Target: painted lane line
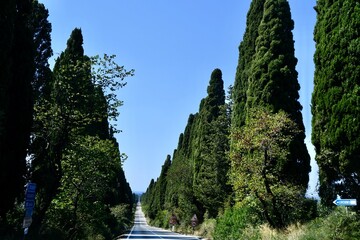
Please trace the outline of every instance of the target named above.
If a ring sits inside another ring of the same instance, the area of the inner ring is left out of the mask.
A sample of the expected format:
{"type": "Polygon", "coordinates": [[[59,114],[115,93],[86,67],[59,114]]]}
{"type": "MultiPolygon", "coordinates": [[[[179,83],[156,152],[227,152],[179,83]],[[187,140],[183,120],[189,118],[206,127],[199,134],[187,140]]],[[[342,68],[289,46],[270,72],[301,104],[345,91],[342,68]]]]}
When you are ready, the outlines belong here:
{"type": "Polygon", "coordinates": [[[155,233],[149,229],[149,226],[146,226],[146,229],[156,236],[160,238],[161,239],[165,239],[155,233]]]}
{"type": "Polygon", "coordinates": [[[129,239],[134,229],[135,225],[135,223],[131,230],[127,238],[125,239],[129,239]]]}

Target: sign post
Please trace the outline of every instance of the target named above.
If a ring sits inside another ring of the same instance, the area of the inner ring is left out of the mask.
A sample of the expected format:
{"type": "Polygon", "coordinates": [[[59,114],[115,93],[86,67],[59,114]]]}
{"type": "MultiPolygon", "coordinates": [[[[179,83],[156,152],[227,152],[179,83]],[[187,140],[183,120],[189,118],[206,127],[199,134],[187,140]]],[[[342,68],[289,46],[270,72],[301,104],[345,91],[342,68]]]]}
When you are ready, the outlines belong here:
{"type": "Polygon", "coordinates": [[[346,212],[347,216],[348,215],[348,211],[347,207],[350,206],[357,206],[357,199],[337,199],[333,201],[334,204],[338,206],[345,206],[346,212]]]}
{"type": "Polygon", "coordinates": [[[24,206],[25,210],[25,214],[23,222],[24,234],[24,239],[26,234],[27,236],[28,230],[32,222],[32,218],[33,210],[35,205],[36,185],[37,184],[28,182],[30,183],[26,184],[25,198],[25,202],[24,206]]]}
{"type": "Polygon", "coordinates": [[[171,218],[170,216],[169,224],[172,226],[171,230],[173,233],[175,229],[175,225],[176,225],[178,221],[176,215],[174,214],[172,214],[171,218]]]}
{"type": "Polygon", "coordinates": [[[194,232],[195,227],[198,225],[198,219],[196,214],[195,213],[191,219],[191,223],[193,230],[193,234],[194,232]]]}

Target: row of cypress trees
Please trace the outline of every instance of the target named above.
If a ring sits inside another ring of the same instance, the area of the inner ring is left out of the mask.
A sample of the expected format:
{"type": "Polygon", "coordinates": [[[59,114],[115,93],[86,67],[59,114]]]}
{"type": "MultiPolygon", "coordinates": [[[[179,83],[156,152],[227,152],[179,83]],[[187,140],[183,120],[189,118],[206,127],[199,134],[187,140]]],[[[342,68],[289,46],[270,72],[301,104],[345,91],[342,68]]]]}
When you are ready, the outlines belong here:
{"type": "MultiPolygon", "coordinates": [[[[183,219],[184,223],[188,223],[195,212],[201,219],[206,212],[209,217],[216,217],[218,213],[218,209],[221,208],[229,193],[231,188],[228,184],[227,172],[229,168],[229,163],[225,153],[229,150],[229,143],[228,139],[229,129],[229,109],[225,103],[225,93],[223,85],[222,73],[219,69],[215,69],[211,75],[210,82],[207,90],[208,96],[201,101],[198,114],[190,114],[184,133],[180,134],[178,146],[173,155],[172,160],[170,155],[168,155],[164,164],[160,175],[157,181],[152,180],[147,191],[142,197],[142,201],[149,217],[155,219],[163,221],[163,213],[168,214],[175,214],[179,219],[183,219]]],[[[166,221],[160,223],[160,225],[167,224],[166,221]]]]}
{"type": "MultiPolygon", "coordinates": [[[[189,225],[192,216],[196,213],[200,221],[209,218],[215,218],[234,205],[249,214],[247,223],[264,222],[275,228],[283,228],[292,222],[305,221],[314,216],[314,202],[306,199],[305,194],[309,182],[310,158],[305,143],[305,130],[301,113],[302,107],[299,101],[300,86],[297,79],[298,74],[295,68],[297,63],[294,53],[294,42],[292,32],[294,26],[288,0],[253,0],[248,11],[245,33],[239,47],[239,58],[234,85],[230,92],[230,99],[226,101],[221,71],[217,68],[212,72],[206,98],[201,100],[198,113],[190,115],[184,133],[180,134],[178,145],[172,156],[168,155],[158,180],[152,180],[142,199],[145,211],[154,224],[166,227],[170,216],[175,215],[183,226],[189,225]],[[254,214],[257,219],[252,221],[254,214]]],[[[360,4],[354,0],[336,1],[318,0],[315,9],[318,14],[315,30],[316,52],[313,59],[316,67],[312,103],[313,125],[312,138],[316,151],[316,159],[319,165],[320,181],[319,194],[324,206],[331,207],[336,195],[346,198],[359,198],[359,107],[359,44],[360,4]]]]}
{"type": "Polygon", "coordinates": [[[104,239],[111,239],[131,223],[133,199],[132,191],[126,180],[122,165],[123,158],[113,133],[117,131],[108,121],[113,120],[119,115],[117,108],[123,103],[117,99],[113,91],[125,85],[124,78],[133,75],[133,70],[127,71],[114,61],[115,56],[89,57],[84,54],[82,30],[75,28],[67,42],[67,47],[56,60],[54,70],[50,69],[48,59],[52,56],[51,41],[51,25],[48,21],[48,10],[36,0],[7,0],[0,3],[0,28],[2,29],[0,54],[1,62],[0,154],[0,188],[7,193],[0,198],[0,239],[18,239],[23,233],[22,228],[24,192],[23,186],[29,181],[37,184],[36,202],[29,231],[29,239],[84,239],[90,236],[98,236],[104,239]]]}

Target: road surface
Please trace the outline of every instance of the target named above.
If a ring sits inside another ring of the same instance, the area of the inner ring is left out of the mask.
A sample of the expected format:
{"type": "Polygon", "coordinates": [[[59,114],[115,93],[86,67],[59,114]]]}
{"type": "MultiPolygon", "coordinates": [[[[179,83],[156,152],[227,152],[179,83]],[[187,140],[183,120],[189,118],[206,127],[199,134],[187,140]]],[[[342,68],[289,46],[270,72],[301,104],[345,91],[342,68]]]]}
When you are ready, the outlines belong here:
{"type": "Polygon", "coordinates": [[[118,240],[123,239],[141,240],[144,239],[157,239],[178,240],[199,240],[199,238],[192,236],[188,236],[182,235],[169,231],[149,226],[147,223],[143,211],[142,213],[141,205],[138,203],[136,210],[135,216],[135,220],[134,225],[130,232],[127,234],[122,235],[118,240]]]}

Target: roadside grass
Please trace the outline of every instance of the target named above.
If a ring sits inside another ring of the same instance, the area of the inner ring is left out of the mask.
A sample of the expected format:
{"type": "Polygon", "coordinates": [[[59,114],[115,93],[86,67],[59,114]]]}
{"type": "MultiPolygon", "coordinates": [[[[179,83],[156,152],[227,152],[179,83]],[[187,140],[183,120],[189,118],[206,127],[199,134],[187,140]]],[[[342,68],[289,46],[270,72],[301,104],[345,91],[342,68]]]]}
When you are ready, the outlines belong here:
{"type": "MultiPolygon", "coordinates": [[[[269,225],[265,224],[254,226],[248,225],[241,229],[236,229],[239,234],[235,238],[235,234],[229,237],[229,232],[222,232],[215,228],[216,233],[214,237],[215,240],[219,239],[235,240],[250,239],[257,240],[255,239],[264,240],[355,240],[360,239],[360,216],[354,212],[345,209],[345,207],[338,207],[331,212],[316,218],[315,219],[303,224],[299,223],[293,224],[282,230],[278,230],[270,228],[269,225]]],[[[233,233],[235,229],[232,229],[233,233]]]]}

